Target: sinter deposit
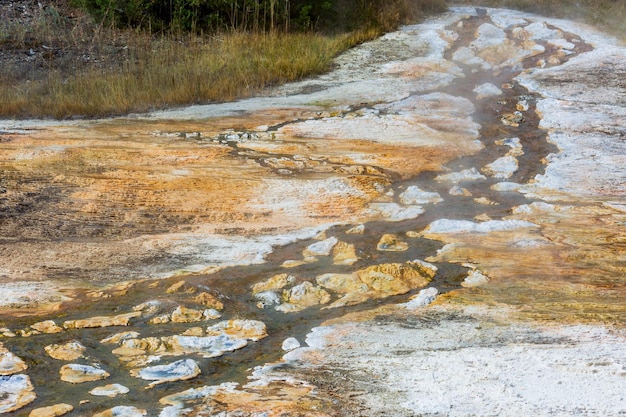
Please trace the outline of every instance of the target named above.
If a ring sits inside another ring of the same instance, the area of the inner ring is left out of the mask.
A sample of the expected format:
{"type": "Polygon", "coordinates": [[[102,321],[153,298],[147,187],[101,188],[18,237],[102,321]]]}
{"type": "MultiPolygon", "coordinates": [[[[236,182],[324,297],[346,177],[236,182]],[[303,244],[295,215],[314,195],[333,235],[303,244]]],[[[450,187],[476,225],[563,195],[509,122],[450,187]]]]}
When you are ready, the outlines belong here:
{"type": "Polygon", "coordinates": [[[34,416],[419,416],[617,416],[625,414],[626,297],[626,46],[585,25],[507,10],[454,8],[450,12],[368,42],[338,57],[332,73],[277,88],[258,98],[106,120],[76,121],[0,121],[2,219],[0,226],[0,304],[3,313],[0,352],[0,412],[34,416]]]}

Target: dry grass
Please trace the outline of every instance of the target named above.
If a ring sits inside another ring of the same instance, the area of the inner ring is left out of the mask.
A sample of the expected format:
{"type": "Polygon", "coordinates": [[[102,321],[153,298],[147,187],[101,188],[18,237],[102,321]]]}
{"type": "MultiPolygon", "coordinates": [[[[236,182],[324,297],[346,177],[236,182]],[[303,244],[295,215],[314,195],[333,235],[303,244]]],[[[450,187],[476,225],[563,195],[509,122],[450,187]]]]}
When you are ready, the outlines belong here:
{"type": "Polygon", "coordinates": [[[293,34],[281,35],[234,33],[214,38],[193,36],[183,40],[169,37],[154,40],[144,35],[135,36],[119,66],[111,68],[101,65],[86,66],[69,77],[66,68],[50,68],[44,78],[12,84],[11,77],[4,77],[4,85],[0,86],[0,114],[5,116],[62,118],[74,115],[93,117],[145,111],[158,108],[211,101],[226,101],[250,95],[268,86],[297,79],[327,70],[335,55],[365,37],[372,36],[365,33],[359,36],[347,35],[328,37],[315,34],[293,34]]]}

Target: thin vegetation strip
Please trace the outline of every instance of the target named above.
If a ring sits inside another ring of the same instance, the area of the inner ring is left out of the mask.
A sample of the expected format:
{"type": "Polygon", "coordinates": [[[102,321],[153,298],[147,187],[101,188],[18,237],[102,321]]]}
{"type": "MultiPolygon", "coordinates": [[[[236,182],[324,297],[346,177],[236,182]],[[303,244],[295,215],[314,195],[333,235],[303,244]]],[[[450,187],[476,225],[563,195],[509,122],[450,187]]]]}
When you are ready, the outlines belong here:
{"type": "Polygon", "coordinates": [[[20,83],[16,85],[5,85],[0,90],[0,114],[5,116],[62,118],[75,115],[90,117],[108,116],[211,101],[226,101],[248,96],[270,86],[326,71],[336,55],[371,34],[325,36],[313,33],[270,34],[233,33],[219,37],[203,38],[192,36],[183,43],[167,38],[149,42],[144,48],[136,47],[118,68],[87,67],[70,76],[62,69],[51,70],[44,78],[20,83]]]}

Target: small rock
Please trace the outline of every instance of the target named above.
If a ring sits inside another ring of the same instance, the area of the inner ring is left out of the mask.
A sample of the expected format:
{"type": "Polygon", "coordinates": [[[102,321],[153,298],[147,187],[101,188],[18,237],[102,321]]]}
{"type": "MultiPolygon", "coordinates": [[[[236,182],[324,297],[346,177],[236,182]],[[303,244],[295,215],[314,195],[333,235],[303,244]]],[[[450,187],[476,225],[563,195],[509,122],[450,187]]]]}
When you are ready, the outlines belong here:
{"type": "Polygon", "coordinates": [[[377,245],[377,250],[382,251],[395,251],[397,252],[401,251],[405,251],[409,249],[409,245],[405,242],[400,240],[398,236],[394,234],[384,234],[381,238],[377,245]]]}
{"type": "Polygon", "coordinates": [[[483,213],[474,217],[474,220],[482,222],[489,221],[493,220],[492,219],[490,216],[485,213],[483,213]]]}
{"type": "Polygon", "coordinates": [[[113,316],[102,316],[76,320],[69,320],[64,322],[63,327],[67,329],[98,328],[102,327],[119,326],[128,326],[130,319],[141,316],[141,312],[134,312],[113,316]]]}
{"type": "Polygon", "coordinates": [[[415,219],[425,212],[421,206],[410,206],[404,207],[396,203],[372,203],[368,206],[386,221],[397,222],[399,221],[415,219]]]}
{"type": "Polygon", "coordinates": [[[253,341],[257,341],[266,337],[267,337],[267,328],[264,322],[255,320],[233,319],[234,320],[223,321],[206,329],[206,334],[215,336],[223,334],[235,337],[239,339],[248,339],[253,341]]]}
{"type": "Polygon", "coordinates": [[[281,299],[279,295],[274,291],[265,291],[255,294],[255,297],[257,301],[257,307],[264,308],[275,305],[279,305],[281,303],[281,299]]]}
{"type": "Polygon", "coordinates": [[[212,309],[219,310],[223,310],[224,304],[214,295],[210,293],[206,292],[202,292],[196,296],[193,301],[196,303],[203,305],[212,309]]]}
{"type": "Polygon", "coordinates": [[[89,391],[90,394],[96,396],[105,396],[111,398],[115,397],[118,395],[125,394],[129,392],[128,388],[120,384],[111,384],[100,387],[97,387],[89,391]]]}
{"type": "Polygon", "coordinates": [[[481,170],[484,174],[491,176],[498,179],[508,179],[518,170],[519,166],[518,160],[513,156],[507,155],[497,159],[491,163],[484,166],[481,170]]]}
{"type": "Polygon", "coordinates": [[[34,389],[31,383],[29,376],[22,374],[16,374],[18,375],[4,376],[0,376],[0,414],[6,413],[20,409],[35,400],[36,395],[33,391],[34,389]]]}
{"type": "Polygon", "coordinates": [[[206,358],[218,357],[227,352],[231,352],[245,347],[248,343],[246,339],[240,338],[235,338],[224,334],[214,336],[199,337],[191,336],[172,336],[166,340],[171,349],[168,353],[173,355],[192,354],[199,354],[206,358]]]}
{"type": "Polygon", "coordinates": [[[474,198],[474,202],[484,205],[491,205],[493,206],[500,205],[500,203],[496,202],[485,197],[481,197],[477,198],[474,198]]]}
{"type": "Polygon", "coordinates": [[[126,332],[120,332],[101,340],[100,343],[105,344],[119,344],[125,340],[132,339],[139,337],[140,333],[133,331],[128,331],[126,332]]]}
{"type": "Polygon", "coordinates": [[[222,317],[222,315],[218,310],[211,308],[203,310],[203,320],[205,320],[205,321],[218,319],[222,317]]]}
{"type": "Polygon", "coordinates": [[[60,370],[61,380],[75,384],[86,382],[95,381],[108,378],[111,374],[101,369],[90,365],[74,364],[66,364],[60,370]]]}
{"type": "Polygon", "coordinates": [[[352,265],[357,262],[360,258],[357,256],[356,251],[354,244],[350,244],[340,241],[335,246],[332,251],[333,257],[333,264],[338,265],[352,265]]]}
{"type": "Polygon", "coordinates": [[[204,319],[203,311],[179,306],[171,313],[171,321],[174,323],[189,323],[196,322],[200,321],[204,319]]]}
{"type": "Polygon", "coordinates": [[[62,403],[51,406],[33,409],[29,414],[29,417],[55,417],[62,416],[74,410],[73,406],[69,404],[62,403]]]}
{"type": "Polygon", "coordinates": [[[11,375],[26,370],[28,367],[26,363],[20,358],[5,348],[0,343],[0,375],[6,376],[7,375],[11,375]]]}
{"type": "Polygon", "coordinates": [[[348,234],[363,234],[365,229],[365,226],[361,224],[362,225],[358,225],[351,228],[344,233],[348,234]]]}
{"type": "Polygon", "coordinates": [[[185,286],[186,282],[183,280],[180,281],[170,286],[166,291],[167,294],[173,294],[178,292],[185,286]]]}
{"type": "Polygon", "coordinates": [[[438,294],[438,290],[434,287],[428,287],[430,288],[423,289],[415,296],[410,299],[410,301],[404,304],[404,307],[410,310],[416,309],[431,304],[436,298],[438,294]]]}
{"type": "Polygon", "coordinates": [[[399,197],[401,202],[404,204],[427,204],[431,203],[435,204],[444,201],[438,193],[425,191],[416,186],[409,186],[399,197]]]}
{"type": "Polygon", "coordinates": [[[370,288],[364,283],[354,274],[343,274],[329,273],[318,276],[316,280],[319,285],[332,291],[337,293],[344,294],[356,292],[367,292],[370,288]]]}
{"type": "Polygon", "coordinates": [[[153,381],[155,382],[150,383],[147,388],[151,388],[162,383],[185,380],[192,379],[199,375],[201,371],[196,362],[191,359],[186,359],[163,365],[159,365],[136,370],[131,370],[131,375],[146,380],[153,381]]]}
{"type": "Polygon", "coordinates": [[[279,274],[273,276],[265,281],[260,282],[256,284],[252,287],[252,293],[256,294],[260,292],[274,290],[278,290],[283,288],[295,282],[295,278],[291,275],[287,274],[279,274]]]}
{"type": "Polygon", "coordinates": [[[110,409],[104,411],[100,413],[95,414],[91,417],[142,417],[147,415],[147,411],[144,409],[140,409],[136,407],[130,406],[117,406],[110,409]]]}
{"type": "Polygon", "coordinates": [[[489,282],[489,278],[477,270],[471,270],[467,276],[461,284],[464,287],[475,287],[483,285],[489,282]]]}
{"type": "Polygon", "coordinates": [[[301,347],[301,345],[297,339],[293,337],[292,337],[285,339],[282,344],[282,349],[287,352],[291,351],[300,347],[301,347]]]}
{"type": "Polygon", "coordinates": [[[201,327],[193,327],[186,330],[181,334],[184,336],[193,336],[200,337],[204,336],[204,329],[201,327]]]}
{"type": "Polygon", "coordinates": [[[466,189],[462,187],[457,186],[453,186],[449,191],[449,194],[455,196],[460,196],[471,197],[472,193],[466,189]]]}
{"type": "Polygon", "coordinates": [[[46,320],[48,321],[37,322],[30,326],[33,329],[42,333],[46,334],[50,334],[59,333],[64,331],[64,329],[56,324],[53,320],[46,320]]]}
{"type": "Polygon", "coordinates": [[[397,263],[387,264],[375,265],[357,272],[359,279],[375,291],[384,295],[395,295],[404,294],[414,289],[420,288],[425,286],[429,283],[431,278],[423,273],[421,265],[413,263],[407,263],[403,264],[397,263]]]}
{"type": "Polygon", "coordinates": [[[331,252],[334,247],[338,242],[338,239],[335,237],[331,237],[322,241],[314,243],[310,245],[303,251],[303,255],[305,258],[309,256],[328,256],[331,252]]]}
{"type": "Polygon", "coordinates": [[[307,264],[307,262],[303,260],[286,260],[280,265],[284,268],[293,268],[307,264]]]}
{"type": "Polygon", "coordinates": [[[54,344],[43,347],[47,354],[54,359],[72,361],[82,357],[86,349],[87,348],[77,341],[71,341],[64,344],[54,344]]]}
{"type": "Polygon", "coordinates": [[[300,311],[308,307],[321,304],[327,304],[330,300],[330,295],[326,291],[319,287],[314,286],[311,282],[306,281],[288,290],[283,291],[283,300],[286,302],[277,307],[276,310],[286,312],[291,312],[300,311]]]}
{"type": "Polygon", "coordinates": [[[508,113],[504,114],[501,118],[501,122],[505,125],[513,127],[519,127],[520,123],[524,120],[523,114],[519,111],[515,111],[514,113],[508,113]]]}
{"type": "Polygon", "coordinates": [[[476,168],[469,168],[471,169],[466,169],[459,172],[453,172],[451,173],[438,175],[435,179],[437,181],[442,181],[459,182],[468,181],[483,180],[487,178],[478,172],[476,168]]]}
{"type": "Polygon", "coordinates": [[[477,95],[477,99],[481,100],[481,99],[498,96],[503,94],[502,90],[501,90],[496,86],[490,83],[485,83],[478,86],[473,90],[477,95]]]}

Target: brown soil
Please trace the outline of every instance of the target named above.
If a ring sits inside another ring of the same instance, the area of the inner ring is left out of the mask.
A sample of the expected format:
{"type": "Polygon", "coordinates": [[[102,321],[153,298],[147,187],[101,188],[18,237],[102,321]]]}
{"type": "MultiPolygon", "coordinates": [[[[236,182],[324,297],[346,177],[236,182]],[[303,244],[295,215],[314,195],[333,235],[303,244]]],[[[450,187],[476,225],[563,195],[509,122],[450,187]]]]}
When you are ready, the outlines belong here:
{"type": "Polygon", "coordinates": [[[52,71],[63,71],[68,77],[83,68],[92,67],[101,68],[115,66],[124,60],[128,51],[123,34],[97,24],[89,15],[71,6],[64,0],[0,0],[0,74],[4,74],[3,78],[18,81],[42,79],[52,71]]]}

